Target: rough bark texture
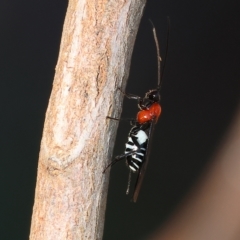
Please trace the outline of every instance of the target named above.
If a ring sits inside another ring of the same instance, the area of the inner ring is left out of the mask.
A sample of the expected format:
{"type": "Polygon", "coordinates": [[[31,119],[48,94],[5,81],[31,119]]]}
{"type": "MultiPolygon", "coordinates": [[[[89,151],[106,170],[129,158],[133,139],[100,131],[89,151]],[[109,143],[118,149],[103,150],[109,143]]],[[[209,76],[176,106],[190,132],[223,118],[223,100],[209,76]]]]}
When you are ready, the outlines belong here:
{"type": "Polygon", "coordinates": [[[64,25],[62,39],[53,87],[47,110],[40,151],[35,199],[33,211],[30,239],[45,239],[49,240],[74,239],[102,239],[109,174],[102,174],[104,166],[110,161],[116,133],[117,122],[108,122],[106,115],[119,116],[121,111],[122,97],[116,88],[125,85],[129,70],[131,56],[136,35],[146,0],[135,1],[131,0],[70,0],[64,25]]]}

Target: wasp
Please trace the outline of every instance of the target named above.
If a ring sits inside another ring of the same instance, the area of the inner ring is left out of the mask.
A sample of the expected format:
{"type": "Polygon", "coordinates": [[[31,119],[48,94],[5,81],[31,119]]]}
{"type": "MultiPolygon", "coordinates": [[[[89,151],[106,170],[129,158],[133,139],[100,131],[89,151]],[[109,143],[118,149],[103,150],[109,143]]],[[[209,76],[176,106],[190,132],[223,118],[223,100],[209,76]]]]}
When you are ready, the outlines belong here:
{"type": "MultiPolygon", "coordinates": [[[[126,159],[126,163],[129,169],[129,173],[128,184],[126,194],[128,194],[130,186],[131,178],[131,173],[138,173],[137,179],[135,185],[133,195],[133,202],[137,201],[149,159],[150,150],[149,146],[153,136],[154,127],[158,120],[161,114],[162,109],[160,103],[161,98],[160,93],[161,86],[162,82],[161,80],[163,75],[166,58],[168,49],[168,45],[169,31],[170,21],[168,17],[168,25],[167,40],[165,58],[165,62],[163,67],[162,72],[160,72],[161,64],[160,50],[155,27],[150,19],[152,26],[153,34],[156,46],[157,53],[158,71],[158,80],[156,89],[151,90],[146,93],[144,97],[142,97],[132,94],[122,92],[121,89],[119,89],[125,97],[129,99],[138,100],[138,105],[139,111],[137,114],[136,119],[130,121],[132,126],[132,127],[128,135],[128,140],[125,146],[125,151],[123,154],[116,156],[114,160],[104,168],[103,174],[111,166],[121,160],[126,159]]],[[[118,118],[106,117],[113,120],[123,120],[118,118]]]]}

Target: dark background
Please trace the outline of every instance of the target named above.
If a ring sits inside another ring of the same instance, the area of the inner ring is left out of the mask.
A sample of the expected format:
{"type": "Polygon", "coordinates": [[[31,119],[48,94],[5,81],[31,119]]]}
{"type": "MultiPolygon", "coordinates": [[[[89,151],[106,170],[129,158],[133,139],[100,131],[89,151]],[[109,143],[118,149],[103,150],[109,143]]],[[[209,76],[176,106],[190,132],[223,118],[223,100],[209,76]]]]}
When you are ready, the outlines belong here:
{"type": "MultiPolygon", "coordinates": [[[[146,91],[156,87],[157,76],[156,53],[149,17],[155,23],[162,54],[165,50],[167,26],[167,15],[171,20],[171,25],[168,54],[161,92],[162,98],[161,104],[163,111],[155,131],[150,160],[139,198],[136,204],[130,202],[130,197],[125,195],[128,173],[124,161],[112,167],[107,207],[104,240],[142,239],[167,219],[198,179],[218,147],[230,125],[239,101],[240,79],[239,63],[240,49],[240,14],[239,1],[229,0],[188,0],[148,0],[138,34],[133,54],[130,75],[126,92],[144,95],[146,91]]],[[[9,240],[15,239],[22,240],[28,239],[36,176],[39,149],[45,113],[49,97],[57,59],[63,22],[68,1],[53,0],[26,1],[0,1],[0,54],[1,58],[0,75],[1,119],[0,147],[1,153],[0,166],[1,188],[0,239],[9,240]]],[[[114,155],[122,154],[130,127],[128,122],[120,122],[114,155]]],[[[137,111],[136,102],[129,100],[124,101],[123,117],[134,117],[137,111]]]]}

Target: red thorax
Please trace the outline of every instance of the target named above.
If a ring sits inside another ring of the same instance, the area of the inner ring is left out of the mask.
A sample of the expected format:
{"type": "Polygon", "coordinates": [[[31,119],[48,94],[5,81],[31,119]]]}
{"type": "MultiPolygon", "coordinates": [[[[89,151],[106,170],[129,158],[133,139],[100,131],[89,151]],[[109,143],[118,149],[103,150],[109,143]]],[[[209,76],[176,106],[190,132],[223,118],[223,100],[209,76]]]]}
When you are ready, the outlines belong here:
{"type": "Polygon", "coordinates": [[[159,103],[156,102],[152,104],[149,108],[150,109],[144,110],[142,110],[138,112],[137,117],[137,122],[141,124],[143,124],[149,121],[155,120],[153,121],[157,122],[159,117],[161,113],[161,107],[159,103]]]}

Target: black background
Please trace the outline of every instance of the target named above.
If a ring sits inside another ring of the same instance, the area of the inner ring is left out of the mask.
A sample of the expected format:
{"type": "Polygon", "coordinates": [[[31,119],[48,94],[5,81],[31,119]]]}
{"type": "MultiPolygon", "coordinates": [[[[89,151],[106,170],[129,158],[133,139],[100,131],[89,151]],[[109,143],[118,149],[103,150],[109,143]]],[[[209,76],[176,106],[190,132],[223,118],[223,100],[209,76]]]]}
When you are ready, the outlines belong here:
{"type": "MultiPolygon", "coordinates": [[[[107,207],[104,240],[142,239],[168,218],[196,181],[218,147],[230,125],[239,100],[240,80],[239,62],[240,64],[240,14],[239,1],[213,0],[192,1],[162,0],[148,0],[137,37],[132,59],[130,75],[126,92],[144,95],[146,91],[156,87],[157,76],[156,53],[149,17],[155,23],[162,54],[165,50],[167,26],[167,15],[171,20],[171,25],[168,54],[161,92],[162,99],[161,103],[163,111],[155,131],[150,160],[139,198],[136,204],[130,202],[130,197],[125,195],[128,173],[124,161],[112,167],[107,207]]],[[[49,97],[57,59],[63,22],[68,1],[42,1],[1,1],[0,6],[0,49],[1,63],[0,67],[1,113],[0,124],[1,128],[0,139],[1,215],[0,239],[28,239],[36,176],[38,156],[45,112],[49,97]]],[[[121,122],[114,152],[114,156],[123,152],[130,125],[126,122],[121,122]]],[[[134,117],[137,111],[136,102],[129,100],[124,101],[123,117],[134,117]]]]}

